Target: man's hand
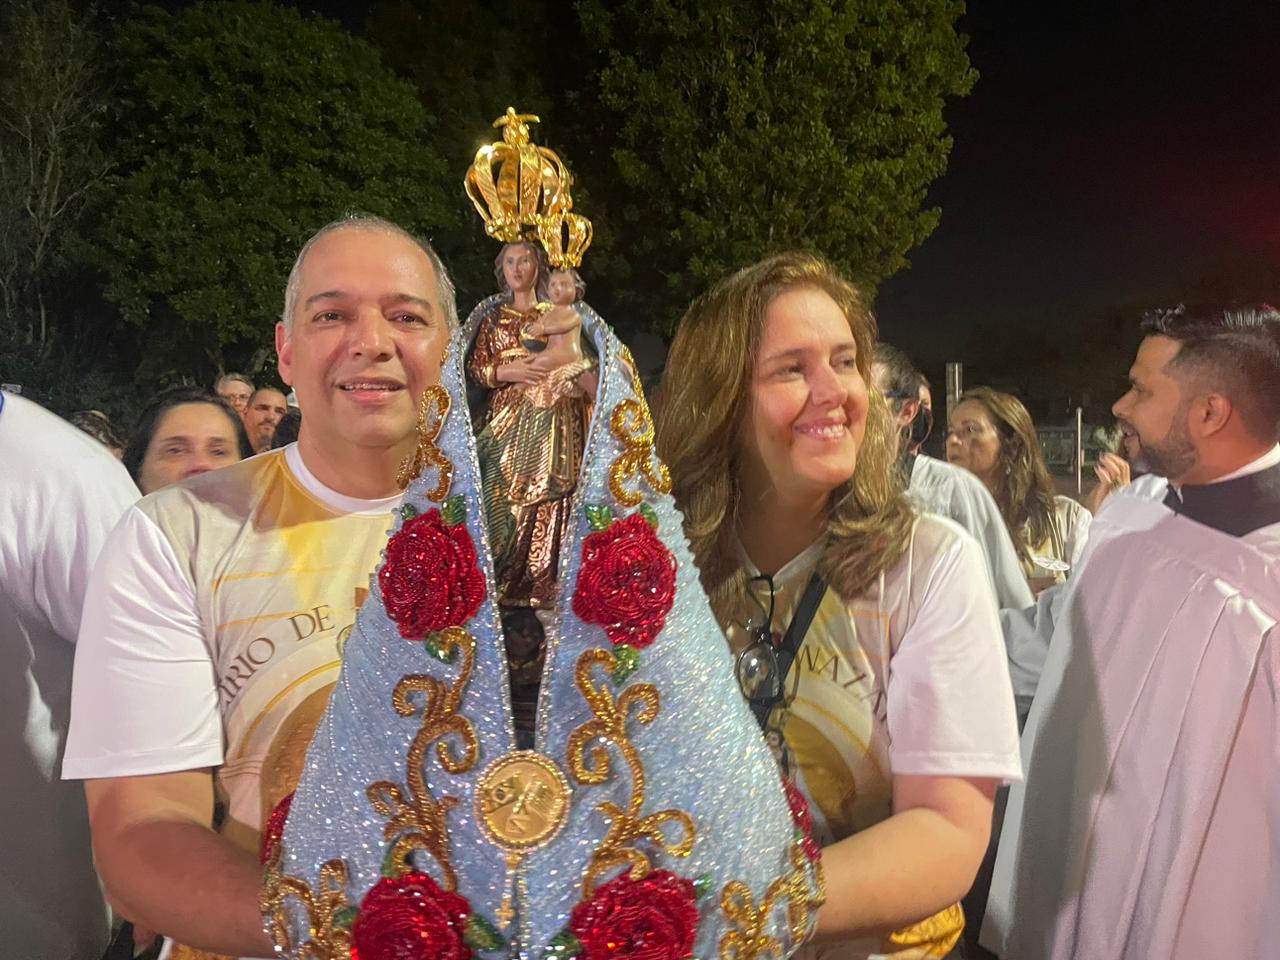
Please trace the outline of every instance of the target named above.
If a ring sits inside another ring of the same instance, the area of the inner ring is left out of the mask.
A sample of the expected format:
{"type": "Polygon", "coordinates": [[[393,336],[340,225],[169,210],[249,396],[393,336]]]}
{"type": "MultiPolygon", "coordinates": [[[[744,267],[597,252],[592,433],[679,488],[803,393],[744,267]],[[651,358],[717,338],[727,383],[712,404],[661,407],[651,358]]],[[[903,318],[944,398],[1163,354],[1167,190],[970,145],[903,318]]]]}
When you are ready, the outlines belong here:
{"type": "Polygon", "coordinates": [[[237,848],[211,828],[213,804],[212,774],[206,769],[163,774],[90,780],[85,783],[95,859],[111,907],[142,929],[157,931],[191,947],[236,956],[272,956],[273,946],[264,932],[258,904],[262,871],[254,854],[237,848]]]}
{"type": "Polygon", "coordinates": [[[1094,469],[1098,482],[1087,498],[1085,505],[1092,513],[1096,514],[1105,500],[1115,491],[1132,482],[1130,464],[1115,453],[1106,452],[1101,455],[1094,469]]]}

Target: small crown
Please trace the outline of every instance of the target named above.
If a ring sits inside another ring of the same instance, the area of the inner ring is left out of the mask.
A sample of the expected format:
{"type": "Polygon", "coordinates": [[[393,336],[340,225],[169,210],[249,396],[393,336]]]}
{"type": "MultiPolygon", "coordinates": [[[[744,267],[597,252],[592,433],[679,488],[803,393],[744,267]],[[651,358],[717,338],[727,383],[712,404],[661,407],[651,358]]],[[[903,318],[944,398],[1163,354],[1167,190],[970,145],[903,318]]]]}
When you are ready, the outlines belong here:
{"type": "Polygon", "coordinates": [[[538,116],[519,114],[509,106],[506,113],[494,121],[493,127],[502,129],[502,141],[483,145],[477,152],[464,180],[467,193],[484,222],[486,235],[507,243],[523,240],[537,240],[545,249],[552,264],[558,267],[577,267],[593,236],[590,221],[572,212],[571,175],[557,154],[549,148],[534,145],[529,139],[529,124],[540,122],[538,116]]]}
{"type": "Polygon", "coordinates": [[[538,239],[547,253],[551,266],[560,269],[571,269],[580,266],[584,252],[590,244],[593,236],[591,221],[580,215],[567,212],[542,218],[538,228],[538,239]]]}

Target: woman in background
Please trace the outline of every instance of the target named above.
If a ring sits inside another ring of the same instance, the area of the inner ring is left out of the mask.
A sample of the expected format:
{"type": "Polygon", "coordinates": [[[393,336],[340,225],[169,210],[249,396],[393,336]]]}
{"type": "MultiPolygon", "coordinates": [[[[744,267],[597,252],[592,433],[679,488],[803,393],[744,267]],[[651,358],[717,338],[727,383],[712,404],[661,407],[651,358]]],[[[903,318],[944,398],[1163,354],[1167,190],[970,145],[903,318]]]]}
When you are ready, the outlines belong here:
{"type": "Polygon", "coordinates": [[[952,412],[946,447],[948,461],[971,471],[987,486],[1002,514],[1031,587],[1036,594],[1051,584],[1064,580],[1082,552],[1093,515],[1074,499],[1056,494],[1029,412],[1017,398],[984,386],[966,391],[952,412]]]}
{"type": "Polygon", "coordinates": [[[124,452],[123,463],[144,495],[184,479],[252,456],[253,452],[243,422],[234,409],[224,400],[197,388],[180,387],[159,394],[143,412],[124,452]]]}

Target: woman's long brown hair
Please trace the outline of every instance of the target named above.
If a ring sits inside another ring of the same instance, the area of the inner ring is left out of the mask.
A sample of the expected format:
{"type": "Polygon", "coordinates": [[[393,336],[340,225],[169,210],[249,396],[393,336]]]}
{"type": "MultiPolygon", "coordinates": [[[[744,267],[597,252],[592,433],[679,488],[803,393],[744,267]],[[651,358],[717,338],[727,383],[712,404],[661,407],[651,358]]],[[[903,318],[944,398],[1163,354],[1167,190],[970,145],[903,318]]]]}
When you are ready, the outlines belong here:
{"type": "MultiPolygon", "coordinates": [[[[739,436],[750,405],[751,382],[766,309],[773,299],[790,288],[813,287],[829,294],[847,318],[855,340],[858,370],[869,385],[877,327],[858,290],[818,257],[793,252],[775,256],[726,278],[692,304],[679,325],[654,406],[658,454],[671,471],[674,499],[684,515],[684,526],[704,588],[723,624],[746,591],[746,578],[734,550],[736,517],[740,498],[739,436]]],[[[852,479],[830,495],[827,547],[818,564],[829,585],[847,600],[860,595],[905,553],[915,518],[896,473],[896,434],[890,408],[873,389],[868,418],[852,479]]]]}
{"type": "Polygon", "coordinates": [[[992,493],[1020,559],[1030,563],[1033,548],[1053,536],[1055,528],[1055,489],[1042,454],[1032,418],[1023,404],[1014,396],[981,385],[964,392],[959,402],[972,401],[981,405],[991,417],[999,436],[999,451],[992,493]]]}

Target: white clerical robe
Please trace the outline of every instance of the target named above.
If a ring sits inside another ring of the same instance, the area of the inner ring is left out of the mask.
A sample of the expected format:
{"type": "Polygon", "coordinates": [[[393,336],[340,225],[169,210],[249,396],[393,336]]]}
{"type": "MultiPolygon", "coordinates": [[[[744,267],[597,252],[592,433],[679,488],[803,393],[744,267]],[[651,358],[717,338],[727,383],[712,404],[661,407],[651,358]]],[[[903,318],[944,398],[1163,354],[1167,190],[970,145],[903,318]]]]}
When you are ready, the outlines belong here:
{"type": "Polygon", "coordinates": [[[1194,960],[1275,957],[1280,947],[1280,634],[1280,523],[1236,538],[1174,513],[1143,489],[1114,495],[1093,523],[1084,563],[1048,604],[1038,625],[1053,632],[1023,741],[1026,782],[1011,789],[981,942],[1008,960],[1194,960]]]}
{"type": "Polygon", "coordinates": [[[992,496],[980,480],[970,471],[931,457],[919,455],[913,461],[908,491],[913,500],[925,511],[952,519],[977,539],[982,547],[998,608],[1022,609],[1031,605],[1034,600],[1006,525],[992,496]]]}

